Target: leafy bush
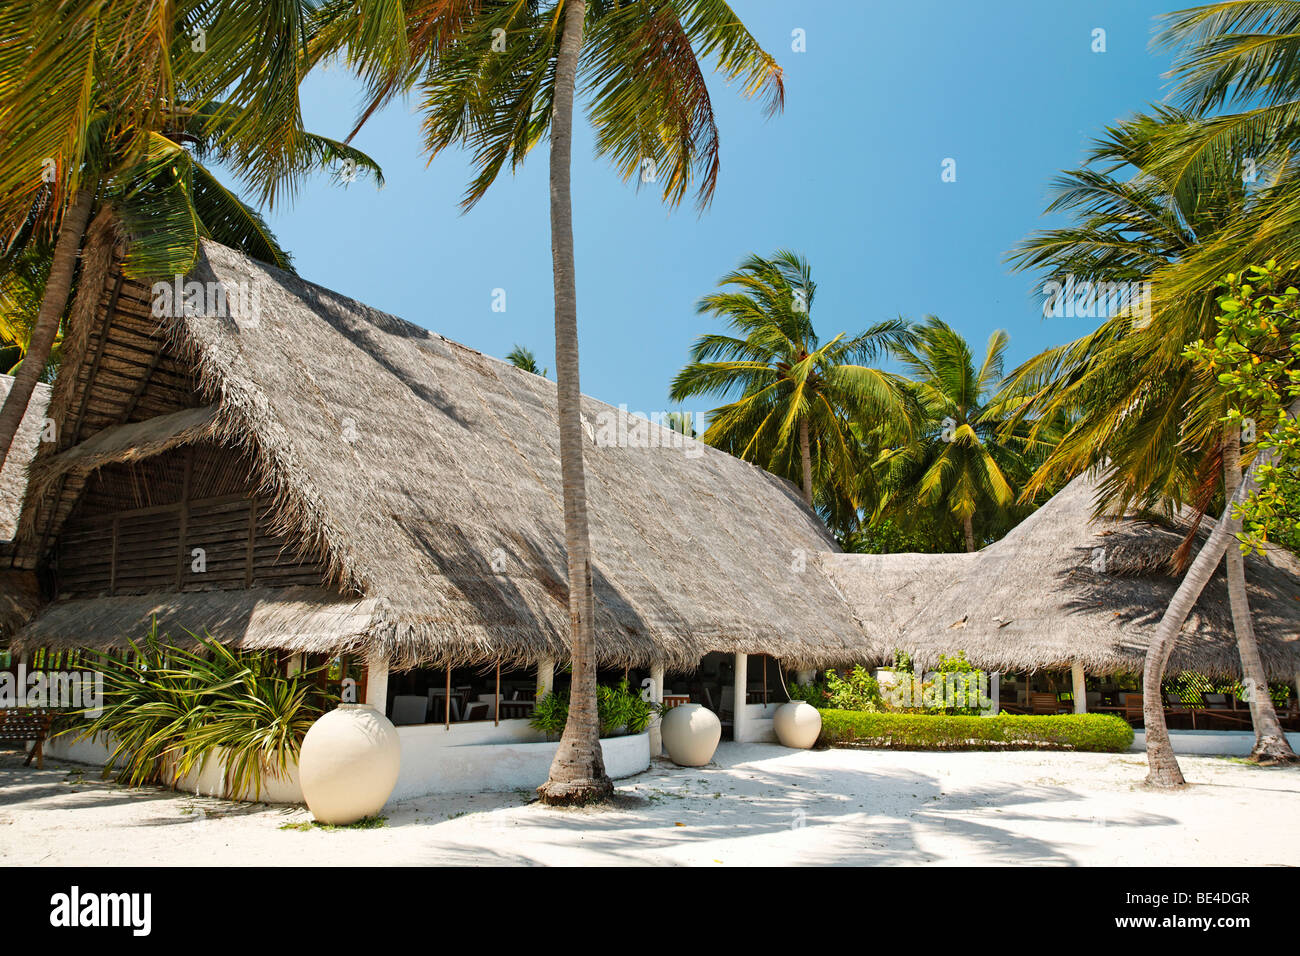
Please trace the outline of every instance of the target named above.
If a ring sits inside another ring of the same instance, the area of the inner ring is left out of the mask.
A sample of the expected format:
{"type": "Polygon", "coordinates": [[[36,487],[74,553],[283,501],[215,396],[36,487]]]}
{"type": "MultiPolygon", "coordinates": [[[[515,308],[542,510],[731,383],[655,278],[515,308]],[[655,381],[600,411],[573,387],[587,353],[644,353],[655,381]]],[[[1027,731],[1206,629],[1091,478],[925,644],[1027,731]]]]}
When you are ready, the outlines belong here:
{"type": "Polygon", "coordinates": [[[122,657],[92,652],[85,663],[105,675],[101,714],[80,713],[86,720],[62,732],[81,740],[100,736],[113,747],[104,777],[118,767],[117,780],[131,785],[158,782],[174,785],[180,778],[203,767],[215,755],[224,760],[227,793],[258,795],[267,776],[283,780],[290,763],[296,760],[306,731],[335,701],[314,683],[315,671],[283,676],[274,653],[240,653],[207,636],[189,635],[200,645],[193,650],[171,645],[158,637],[156,621],[143,643],[130,642],[131,652],[122,657]]]}
{"type": "Polygon", "coordinates": [[[825,681],[819,682],[815,680],[807,684],[791,683],[787,688],[790,700],[802,700],[819,709],[828,706],[829,694],[825,681]]]}
{"type": "Polygon", "coordinates": [[[883,702],[879,685],[867,669],[858,663],[847,676],[842,678],[835,670],[828,670],[825,676],[827,696],[825,705],[831,708],[854,711],[877,711],[883,709],[883,702]]]}
{"type": "MultiPolygon", "coordinates": [[[[597,706],[601,737],[613,736],[621,728],[626,728],[626,734],[639,734],[645,730],[655,712],[653,705],[643,700],[639,694],[629,688],[628,681],[624,679],[612,687],[602,685],[597,687],[597,706]]],[[[567,721],[569,701],[568,692],[552,691],[537,701],[530,723],[533,727],[552,736],[561,734],[567,721]]]]}
{"type": "Polygon", "coordinates": [[[1118,752],[1126,751],[1133,743],[1133,730],[1125,721],[1114,715],[1076,714],[1045,716],[1004,714],[988,717],[944,715],[881,713],[829,709],[823,710],[820,743],[836,746],[929,750],[1031,749],[1118,752]]]}

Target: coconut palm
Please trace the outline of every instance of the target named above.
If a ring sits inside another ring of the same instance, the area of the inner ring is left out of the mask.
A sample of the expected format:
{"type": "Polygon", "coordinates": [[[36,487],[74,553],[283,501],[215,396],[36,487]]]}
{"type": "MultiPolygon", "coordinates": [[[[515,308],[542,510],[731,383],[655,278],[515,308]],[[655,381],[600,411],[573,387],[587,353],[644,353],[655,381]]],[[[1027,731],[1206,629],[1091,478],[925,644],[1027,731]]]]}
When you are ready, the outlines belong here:
{"type": "Polygon", "coordinates": [[[357,125],[383,104],[419,84],[427,150],[434,155],[455,144],[469,147],[477,173],[464,198],[467,209],[484,195],[504,167],[516,168],[536,144],[549,134],[552,259],[554,279],[558,416],[571,627],[572,695],[566,727],[541,797],[545,803],[583,803],[613,792],[601,755],[596,705],[592,580],[583,461],[570,169],[576,87],[581,73],[598,154],[610,158],[623,177],[661,185],[664,200],[679,204],[694,183],[701,210],[711,201],[719,172],[718,133],[702,60],[711,59],[725,79],[739,81],[744,95],[765,94],[771,113],[783,104],[782,74],[727,3],[717,0],[467,0],[453,5],[440,0],[416,0],[372,18],[356,17],[352,0],[331,0],[319,14],[321,46],[346,45],[348,62],[366,81],[371,97],[357,125]]]}
{"type": "Polygon", "coordinates": [[[811,320],[816,288],[807,259],[783,249],[769,258],[752,255],[719,281],[720,291],[703,297],[696,312],[726,320],[733,334],[712,333],[701,336],[691,349],[691,360],[672,381],[669,395],[674,402],[701,395],[736,396],[735,400],[712,411],[702,440],[784,476],[799,479],[805,502],[813,506],[817,471],[846,476],[858,473],[860,434],[853,431],[853,422],[871,419],[906,421],[908,412],[900,378],[870,366],[871,361],[909,340],[904,320],[883,321],[852,337],[843,332],[822,345],[811,320]]]}
{"type": "MultiPolygon", "coordinates": [[[[1261,452],[1251,464],[1239,486],[1229,492],[1223,512],[1205,543],[1185,574],[1158,625],[1147,651],[1143,674],[1143,698],[1144,724],[1149,767],[1148,784],[1161,787],[1177,787],[1185,783],[1170,742],[1163,709],[1162,688],[1163,676],[1180,630],[1224,554],[1236,548],[1232,533],[1233,515],[1256,490],[1256,474],[1273,460],[1275,452],[1270,448],[1261,452]]],[[[1262,698],[1272,713],[1266,682],[1252,683],[1252,717],[1256,711],[1256,703],[1262,698]]],[[[1300,399],[1288,408],[1287,417],[1300,416],[1300,399]]],[[[1260,722],[1256,719],[1257,745],[1261,735],[1260,722]]],[[[1287,759],[1282,756],[1271,758],[1275,760],[1287,759]]],[[[1278,733],[1285,745],[1285,735],[1278,733]]]]}
{"type": "MultiPolygon", "coordinates": [[[[0,273],[0,373],[14,375],[25,357],[38,312],[50,264],[51,250],[48,243],[29,242],[21,252],[10,256],[4,269],[0,273]]],[[[48,383],[61,358],[61,342],[56,340],[40,378],[48,383]]]]}
{"type": "MultiPolygon", "coordinates": [[[[1109,315],[1094,332],[1035,357],[1012,373],[1009,389],[1028,398],[1022,408],[1071,418],[1071,426],[1028,484],[1030,492],[1104,462],[1109,466],[1098,505],[1123,510],[1135,501],[1146,507],[1173,509],[1188,500],[1203,512],[1221,487],[1225,496],[1240,483],[1240,453],[1235,428],[1224,429],[1225,397],[1215,383],[1198,374],[1186,351],[1188,344],[1215,336],[1219,279],[1201,279],[1203,248],[1223,243],[1223,234],[1253,219],[1265,198],[1251,193],[1236,166],[1225,161],[1207,167],[1200,189],[1179,191],[1165,177],[1164,156],[1179,152],[1200,133],[1198,120],[1182,112],[1162,108],[1111,127],[1095,146],[1091,166],[1066,172],[1056,183],[1057,196],[1048,211],[1074,211],[1079,223],[1030,236],[1010,257],[1015,267],[1047,269],[1059,286],[1076,289],[1074,298],[1086,305],[1096,302],[1098,289],[1124,290],[1101,311],[1109,315]],[[1125,180],[1118,176],[1120,168],[1137,171],[1125,180]]],[[[1244,563],[1236,550],[1227,560],[1228,584],[1244,676],[1262,682],[1265,672],[1251,625],[1244,563]]],[[[1257,759],[1284,760],[1294,757],[1267,698],[1254,707],[1257,759]]]]}
{"type": "Polygon", "coordinates": [[[545,377],[549,370],[541,368],[537,363],[535,354],[529,349],[517,343],[507,355],[506,359],[517,368],[539,376],[545,377]]]}
{"type": "Polygon", "coordinates": [[[908,377],[907,389],[921,418],[912,438],[884,451],[876,465],[883,494],[876,517],[929,518],[943,513],[960,526],[966,551],[976,551],[975,517],[981,514],[993,528],[1013,515],[1023,486],[1033,471],[1034,453],[1051,446],[1055,435],[1050,428],[1038,428],[1031,438],[1025,425],[1007,428],[1008,407],[995,399],[1002,383],[1004,360],[1009,338],[1002,330],[991,335],[978,368],[966,339],[936,316],[929,316],[915,331],[915,342],[893,348],[908,377]]]}
{"type": "Polygon", "coordinates": [[[1300,140],[1300,2],[1293,0],[1223,0],[1166,14],[1155,45],[1175,51],[1175,94],[1186,109],[1207,118],[1180,147],[1161,158],[1161,173],[1176,191],[1196,191],[1218,179],[1218,166],[1234,166],[1246,179],[1294,175],[1294,147],[1300,140]],[[1207,115],[1227,105],[1250,106],[1242,111],[1207,115]]]}
{"type": "Polygon", "coordinates": [[[17,0],[0,10],[0,137],[7,145],[0,157],[0,235],[5,236],[0,277],[34,244],[54,239],[40,304],[24,346],[27,356],[0,411],[0,465],[4,459],[57,336],[91,215],[98,205],[111,205],[131,243],[123,267],[129,276],[143,280],[190,271],[202,236],[230,242],[284,267],[289,263],[258,215],[216,178],[200,160],[207,155],[227,162],[268,203],[293,186],[304,171],[331,161],[347,164],[347,178],[378,168],[360,151],[302,131],[296,88],[311,19],[308,0],[277,10],[246,0],[177,2],[161,11],[129,0],[59,4],[17,0]]]}

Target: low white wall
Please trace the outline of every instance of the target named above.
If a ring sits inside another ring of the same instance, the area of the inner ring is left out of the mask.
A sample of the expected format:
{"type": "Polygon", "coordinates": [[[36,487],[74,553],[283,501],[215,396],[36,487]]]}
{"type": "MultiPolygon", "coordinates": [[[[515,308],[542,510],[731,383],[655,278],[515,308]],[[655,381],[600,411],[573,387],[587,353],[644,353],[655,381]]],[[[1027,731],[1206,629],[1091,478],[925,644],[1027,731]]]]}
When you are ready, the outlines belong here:
{"type": "MultiPolygon", "coordinates": [[[[1248,756],[1254,746],[1255,736],[1254,732],[1243,731],[1174,730],[1169,732],[1172,747],[1176,754],[1225,756],[1248,756]]],[[[1139,728],[1135,733],[1131,752],[1146,752],[1145,732],[1139,728]]],[[[1288,732],[1285,736],[1293,749],[1300,753],[1300,733],[1288,732]]]]}
{"type": "Polygon", "coordinates": [[[749,743],[755,742],[770,743],[776,743],[777,739],[773,726],[773,716],[780,703],[773,701],[766,704],[745,704],[746,718],[743,724],[744,729],[741,735],[736,738],[736,742],[749,743]]]}
{"type": "MultiPolygon", "coordinates": [[[[296,762],[291,763],[286,776],[279,779],[265,778],[259,795],[255,797],[251,788],[235,798],[226,793],[224,782],[224,764],[219,758],[209,760],[201,771],[187,774],[178,780],[175,789],[180,792],[186,792],[229,799],[255,800],[268,803],[303,803],[303,799],[296,762]]],[[[100,738],[75,740],[71,737],[61,737],[45,742],[44,754],[55,759],[101,767],[108,762],[110,749],[100,738]]]]}
{"type": "Polygon", "coordinates": [[[98,739],[76,740],[69,736],[65,736],[46,741],[43,748],[44,755],[51,758],[101,767],[107,763],[110,751],[108,747],[98,739]]]}
{"type": "MultiPolygon", "coordinates": [[[[559,742],[549,742],[524,719],[502,721],[499,728],[490,723],[452,724],[450,730],[441,725],[402,726],[397,728],[402,747],[400,776],[389,803],[434,793],[531,790],[545,782],[559,742]]],[[[650,763],[649,733],[601,739],[606,771],[611,778],[627,777],[646,770],[650,763]]]]}
{"type": "MultiPolygon", "coordinates": [[[[453,723],[449,730],[439,724],[396,727],[401,745],[401,771],[389,803],[434,793],[530,790],[545,782],[559,742],[550,742],[525,719],[503,720],[498,727],[491,722],[453,723]]],[[[601,740],[607,775],[617,780],[647,770],[650,764],[649,732],[601,740]]],[[[99,739],[75,742],[63,738],[47,742],[44,753],[51,758],[103,767],[110,751],[99,739]]],[[[214,759],[202,772],[185,775],[175,788],[179,791],[229,798],[223,787],[224,768],[214,759]]],[[[259,800],[270,803],[303,803],[296,763],[290,766],[288,779],[264,781],[259,800]]],[[[248,792],[241,799],[254,799],[248,792]]]]}

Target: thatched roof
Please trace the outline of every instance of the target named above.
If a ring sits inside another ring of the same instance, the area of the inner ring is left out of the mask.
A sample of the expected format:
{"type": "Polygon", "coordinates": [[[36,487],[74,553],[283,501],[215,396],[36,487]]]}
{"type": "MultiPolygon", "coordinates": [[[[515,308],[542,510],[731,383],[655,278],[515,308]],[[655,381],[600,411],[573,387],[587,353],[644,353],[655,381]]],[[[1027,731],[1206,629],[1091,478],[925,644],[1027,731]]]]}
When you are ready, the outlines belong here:
{"type": "MultiPolygon", "coordinates": [[[[0,541],[12,540],[17,525],[20,507],[26,485],[28,467],[36,453],[50,396],[50,386],[43,384],[37,384],[0,475],[0,541]]],[[[0,375],[0,404],[6,398],[14,380],[9,375],[0,375]]]]}
{"type": "MultiPolygon", "coordinates": [[[[568,614],[554,383],[215,244],[207,243],[191,280],[220,284],[232,304],[251,289],[256,314],[219,313],[166,320],[168,381],[198,376],[192,405],[214,405],[216,411],[180,412],[170,421],[121,426],[96,446],[82,423],[79,448],[41,456],[36,471],[50,488],[34,488],[24,512],[22,535],[34,545],[69,511],[83,470],[202,434],[251,452],[278,506],[280,523],[324,561],[341,596],[316,595],[321,605],[353,602],[311,617],[285,612],[266,594],[262,619],[237,591],[55,602],[20,637],[24,644],[108,644],[142,632],[150,613],[207,627],[220,637],[303,650],[354,650],[381,653],[396,665],[567,657],[568,614]]],[[[855,656],[856,630],[845,603],[812,564],[799,571],[798,554],[834,550],[834,543],[789,482],[660,427],[588,398],[586,459],[599,655],[603,661],[693,666],[707,650],[765,652],[795,665],[847,660],[855,656]]],[[[74,308],[69,349],[51,408],[56,419],[79,407],[98,428],[141,412],[114,408],[112,396],[132,390],[126,380],[113,391],[95,390],[76,366],[87,364],[104,302],[149,302],[149,293],[92,261],[83,270],[100,281],[95,308],[74,308]]],[[[114,375],[135,374],[117,364],[114,375]]]]}
{"type": "MultiPolygon", "coordinates": [[[[1173,528],[1130,517],[1092,518],[1098,485],[1093,477],[1082,475],[999,541],[972,555],[823,555],[819,562],[851,605],[867,638],[866,657],[887,662],[896,648],[907,651],[923,666],[935,665],[939,655],[965,651],[972,662],[989,669],[1012,671],[1064,668],[1078,660],[1092,673],[1141,671],[1148,642],[1177,585],[1169,560],[1187,532],[1185,516],[1173,528]]],[[[1273,679],[1291,681],[1300,669],[1300,565],[1280,548],[1264,558],[1247,558],[1247,576],[1254,621],[1266,668],[1273,679]]],[[[1240,668],[1222,563],[1184,627],[1170,662],[1170,671],[1189,670],[1210,674],[1238,675],[1240,668]]]]}

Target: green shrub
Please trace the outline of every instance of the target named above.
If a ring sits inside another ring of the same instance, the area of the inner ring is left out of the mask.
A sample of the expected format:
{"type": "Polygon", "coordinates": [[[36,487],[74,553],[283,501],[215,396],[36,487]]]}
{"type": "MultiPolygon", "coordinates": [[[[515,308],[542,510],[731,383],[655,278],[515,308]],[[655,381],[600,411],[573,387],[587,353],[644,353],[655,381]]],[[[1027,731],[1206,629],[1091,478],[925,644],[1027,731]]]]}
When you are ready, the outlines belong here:
{"type": "Polygon", "coordinates": [[[831,708],[852,711],[878,711],[884,707],[879,685],[867,669],[858,663],[846,677],[842,677],[834,670],[828,670],[825,675],[826,687],[826,706],[831,708]]]}
{"type": "Polygon", "coordinates": [[[807,684],[791,683],[788,687],[788,693],[791,700],[802,700],[819,709],[829,706],[829,693],[826,683],[815,680],[807,684]]]}
{"type": "MultiPolygon", "coordinates": [[[[601,737],[613,736],[616,731],[625,727],[628,734],[639,734],[645,730],[655,712],[653,705],[643,700],[639,694],[629,688],[628,681],[624,679],[612,687],[602,685],[597,687],[597,705],[601,737]]],[[[530,723],[533,727],[552,736],[560,736],[567,721],[569,700],[568,692],[552,691],[537,701],[530,723]]]]}
{"type": "Polygon", "coordinates": [[[142,643],[130,642],[131,651],[123,657],[91,652],[84,663],[104,674],[102,713],[78,712],[85,720],[61,731],[80,740],[100,736],[114,745],[104,776],[118,766],[117,779],[132,786],[159,781],[171,785],[218,754],[224,759],[226,792],[239,795],[250,790],[258,797],[265,778],[284,779],[290,763],[296,760],[306,731],[335,701],[315,684],[316,670],[289,676],[281,675],[275,652],[238,652],[208,636],[189,635],[199,645],[192,649],[169,644],[158,635],[156,621],[142,643]]]}
{"type": "Polygon", "coordinates": [[[1133,742],[1133,729],[1118,716],[1098,714],[977,716],[881,713],[828,709],[821,712],[822,724],[820,743],[832,746],[885,748],[923,750],[971,750],[1026,749],[1120,752],[1127,750],[1133,742]]]}

